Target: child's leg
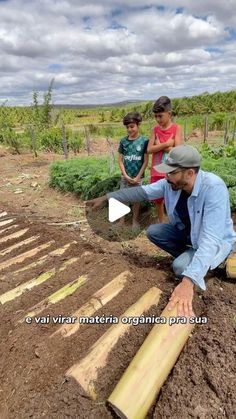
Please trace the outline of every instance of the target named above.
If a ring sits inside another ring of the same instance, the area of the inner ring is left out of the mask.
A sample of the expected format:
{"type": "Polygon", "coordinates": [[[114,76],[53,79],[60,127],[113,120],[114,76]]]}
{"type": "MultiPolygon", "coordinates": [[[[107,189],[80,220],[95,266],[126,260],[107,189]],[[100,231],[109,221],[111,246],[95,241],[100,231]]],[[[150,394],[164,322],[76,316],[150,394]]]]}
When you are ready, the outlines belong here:
{"type": "Polygon", "coordinates": [[[164,218],[165,215],[164,210],[164,203],[162,202],[155,202],[156,206],[158,221],[160,223],[164,223],[165,219],[164,218]]]}
{"type": "Polygon", "coordinates": [[[132,210],[133,214],[132,223],[133,227],[139,227],[139,219],[138,221],[139,216],[140,206],[140,202],[137,202],[133,204],[132,210]]]}

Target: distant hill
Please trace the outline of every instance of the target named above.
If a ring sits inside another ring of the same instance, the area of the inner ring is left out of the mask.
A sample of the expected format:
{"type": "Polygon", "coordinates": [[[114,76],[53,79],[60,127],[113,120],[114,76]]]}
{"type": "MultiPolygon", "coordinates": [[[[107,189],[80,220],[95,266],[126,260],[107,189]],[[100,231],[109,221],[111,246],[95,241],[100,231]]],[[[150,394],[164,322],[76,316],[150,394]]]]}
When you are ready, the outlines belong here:
{"type": "Polygon", "coordinates": [[[95,108],[118,107],[123,107],[128,105],[137,103],[137,104],[145,102],[144,100],[128,100],[119,102],[114,103],[98,104],[78,104],[72,105],[74,104],[53,104],[53,107],[55,108],[59,108],[82,109],[95,108]]]}

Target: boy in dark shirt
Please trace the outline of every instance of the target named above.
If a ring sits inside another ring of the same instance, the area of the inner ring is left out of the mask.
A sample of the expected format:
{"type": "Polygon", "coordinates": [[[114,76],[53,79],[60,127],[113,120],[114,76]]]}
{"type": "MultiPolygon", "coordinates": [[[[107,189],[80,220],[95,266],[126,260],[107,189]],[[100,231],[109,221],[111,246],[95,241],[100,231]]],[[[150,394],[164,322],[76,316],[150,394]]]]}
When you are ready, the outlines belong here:
{"type": "MultiPolygon", "coordinates": [[[[138,112],[130,112],[124,117],[123,122],[127,129],[127,136],[121,139],[118,150],[119,154],[119,165],[121,172],[121,178],[120,189],[124,188],[142,185],[142,178],[144,177],[144,173],[148,163],[148,156],[147,151],[148,139],[142,135],[139,134],[139,129],[142,118],[138,112]]],[[[133,203],[133,215],[132,228],[135,229],[139,228],[138,218],[140,207],[140,203],[133,203]]],[[[122,222],[124,222],[124,218],[123,216],[122,222]]]]}

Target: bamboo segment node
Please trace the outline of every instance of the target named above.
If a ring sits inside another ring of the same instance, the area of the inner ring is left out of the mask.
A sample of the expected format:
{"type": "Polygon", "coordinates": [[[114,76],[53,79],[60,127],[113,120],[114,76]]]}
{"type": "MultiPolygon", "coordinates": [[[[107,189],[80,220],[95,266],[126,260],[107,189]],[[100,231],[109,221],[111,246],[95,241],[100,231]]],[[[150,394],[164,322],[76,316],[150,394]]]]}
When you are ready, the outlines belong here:
{"type": "Polygon", "coordinates": [[[63,325],[55,332],[51,336],[57,335],[59,334],[64,337],[68,337],[77,332],[81,325],[79,321],[80,317],[87,317],[91,316],[98,310],[104,306],[116,296],[124,287],[128,277],[132,275],[129,271],[125,271],[116,277],[111,281],[99,290],[93,295],[89,301],[88,301],[72,314],[72,317],[76,317],[77,320],[77,324],[69,324],[63,325]]]}
{"type": "Polygon", "coordinates": [[[127,309],[124,314],[120,317],[120,321],[118,323],[114,324],[99,338],[91,348],[87,356],[77,363],[72,366],[66,373],[66,375],[75,378],[84,390],[92,399],[96,399],[96,392],[95,383],[98,374],[98,370],[105,367],[107,360],[109,354],[116,344],[119,338],[120,338],[129,330],[132,325],[132,322],[125,323],[121,322],[123,318],[131,318],[136,316],[140,316],[152,306],[158,304],[161,292],[158,288],[152,286],[145,294],[141,296],[139,300],[127,309]]]}
{"type": "Polygon", "coordinates": [[[156,324],[153,328],[126,370],[110,396],[107,403],[116,413],[121,419],[143,419],[147,416],[148,411],[158,394],[163,384],[167,378],[187,340],[194,326],[189,320],[182,322],[174,322],[169,320],[177,317],[177,311],[176,306],[170,312],[166,307],[160,316],[168,320],[163,324],[156,324]]]}

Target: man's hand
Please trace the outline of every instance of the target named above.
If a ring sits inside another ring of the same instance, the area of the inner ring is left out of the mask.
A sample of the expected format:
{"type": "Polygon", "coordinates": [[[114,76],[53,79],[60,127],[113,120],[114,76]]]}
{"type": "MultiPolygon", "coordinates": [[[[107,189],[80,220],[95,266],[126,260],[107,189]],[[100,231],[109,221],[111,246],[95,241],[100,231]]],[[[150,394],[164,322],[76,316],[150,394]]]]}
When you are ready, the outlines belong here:
{"type": "Polygon", "coordinates": [[[86,205],[90,207],[91,207],[92,210],[95,210],[102,206],[106,201],[107,199],[106,195],[90,200],[86,201],[86,205]]]}
{"type": "Polygon", "coordinates": [[[183,316],[187,317],[192,316],[194,316],[192,305],[194,284],[193,283],[189,278],[185,277],[184,277],[179,285],[176,286],[170,298],[170,302],[167,306],[168,310],[171,310],[177,303],[177,315],[182,317],[183,316]]]}

